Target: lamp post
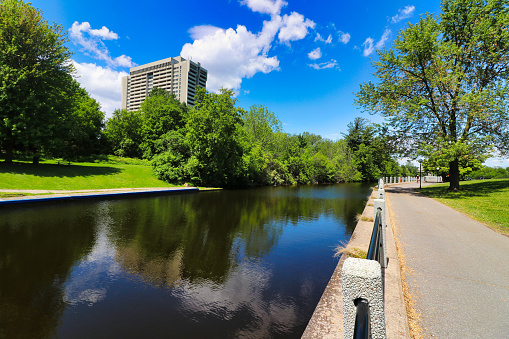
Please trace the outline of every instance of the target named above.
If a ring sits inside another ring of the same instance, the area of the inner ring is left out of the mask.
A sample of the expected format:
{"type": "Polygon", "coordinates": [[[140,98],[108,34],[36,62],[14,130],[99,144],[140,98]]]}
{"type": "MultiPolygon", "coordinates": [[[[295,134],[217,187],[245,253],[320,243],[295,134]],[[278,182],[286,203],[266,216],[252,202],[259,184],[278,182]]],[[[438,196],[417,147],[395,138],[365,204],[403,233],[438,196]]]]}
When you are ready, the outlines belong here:
{"type": "Polygon", "coordinates": [[[422,178],[422,164],[423,160],[421,159],[416,160],[418,161],[420,165],[419,170],[419,187],[421,190],[422,186],[421,188],[422,178]]]}
{"type": "Polygon", "coordinates": [[[439,169],[441,168],[437,167],[436,170],[437,170],[436,174],[437,184],[439,181],[438,177],[439,169]]]}

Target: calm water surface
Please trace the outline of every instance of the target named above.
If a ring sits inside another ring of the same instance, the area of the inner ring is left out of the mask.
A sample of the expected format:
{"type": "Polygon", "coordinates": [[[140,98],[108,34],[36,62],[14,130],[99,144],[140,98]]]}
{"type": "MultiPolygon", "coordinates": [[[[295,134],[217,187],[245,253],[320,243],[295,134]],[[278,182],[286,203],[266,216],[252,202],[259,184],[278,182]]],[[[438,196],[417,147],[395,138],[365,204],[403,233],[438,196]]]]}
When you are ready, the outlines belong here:
{"type": "Polygon", "coordinates": [[[370,190],[367,184],[338,184],[254,189],[117,200],[60,203],[50,205],[0,208],[0,337],[17,338],[300,338],[337,263],[333,256],[336,245],[348,241],[355,225],[355,215],[362,212],[370,190]]]}

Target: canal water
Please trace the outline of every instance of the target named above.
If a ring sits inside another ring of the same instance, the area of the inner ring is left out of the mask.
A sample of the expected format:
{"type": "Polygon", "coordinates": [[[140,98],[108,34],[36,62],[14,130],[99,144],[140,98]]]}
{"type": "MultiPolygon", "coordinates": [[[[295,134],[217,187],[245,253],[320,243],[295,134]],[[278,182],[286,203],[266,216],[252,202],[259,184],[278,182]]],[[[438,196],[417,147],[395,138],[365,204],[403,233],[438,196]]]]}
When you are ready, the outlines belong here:
{"type": "Polygon", "coordinates": [[[363,209],[370,192],[368,184],[340,184],[262,188],[116,200],[67,202],[34,206],[0,208],[0,338],[295,338],[301,336],[336,266],[335,247],[348,241],[356,224],[355,218],[363,209]]]}

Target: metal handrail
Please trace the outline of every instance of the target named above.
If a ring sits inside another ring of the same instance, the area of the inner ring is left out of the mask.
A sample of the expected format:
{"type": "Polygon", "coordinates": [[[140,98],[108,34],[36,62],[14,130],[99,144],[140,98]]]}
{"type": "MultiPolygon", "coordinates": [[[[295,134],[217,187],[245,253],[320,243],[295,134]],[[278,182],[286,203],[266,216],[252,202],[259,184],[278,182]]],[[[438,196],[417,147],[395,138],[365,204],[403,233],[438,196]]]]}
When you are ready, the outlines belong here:
{"type": "Polygon", "coordinates": [[[359,298],[354,301],[354,305],[356,306],[356,314],[354,332],[353,339],[367,339],[371,337],[370,316],[369,308],[369,304],[367,300],[362,298],[359,298]]]}
{"type": "MultiPolygon", "coordinates": [[[[382,222],[382,211],[379,207],[376,212],[372,234],[366,260],[375,260],[379,262],[381,266],[382,276],[382,283],[383,289],[385,284],[385,266],[383,263],[384,256],[382,254],[384,250],[384,246],[382,236],[382,231],[383,227],[382,222]]],[[[367,339],[371,337],[370,317],[368,300],[363,298],[359,298],[354,301],[356,308],[356,315],[354,331],[354,339],[367,339]]]]}
{"type": "Polygon", "coordinates": [[[372,235],[367,255],[367,259],[371,260],[375,260],[379,262],[383,268],[384,265],[382,261],[383,259],[380,254],[383,250],[382,233],[382,218],[381,213],[382,213],[381,209],[377,209],[372,235]]]}

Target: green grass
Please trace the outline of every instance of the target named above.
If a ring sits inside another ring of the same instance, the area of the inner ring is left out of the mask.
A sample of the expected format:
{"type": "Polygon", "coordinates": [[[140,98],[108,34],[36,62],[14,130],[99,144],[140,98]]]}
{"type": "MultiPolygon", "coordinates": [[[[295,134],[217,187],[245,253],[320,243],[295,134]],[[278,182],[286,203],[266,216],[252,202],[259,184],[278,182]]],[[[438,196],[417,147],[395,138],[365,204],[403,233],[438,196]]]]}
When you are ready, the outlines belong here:
{"type": "Polygon", "coordinates": [[[106,162],[92,163],[73,163],[69,165],[55,160],[51,161],[44,161],[37,165],[24,162],[17,162],[13,164],[0,163],[0,189],[39,190],[74,190],[120,188],[163,187],[174,186],[156,178],[152,171],[152,167],[142,161],[132,161],[121,158],[112,158],[106,162]]]}
{"type": "Polygon", "coordinates": [[[482,180],[464,181],[460,183],[460,190],[456,192],[448,192],[447,189],[449,185],[448,183],[433,185],[421,189],[420,192],[445,204],[505,234],[509,234],[509,179],[493,179],[491,180],[482,180]]]}

